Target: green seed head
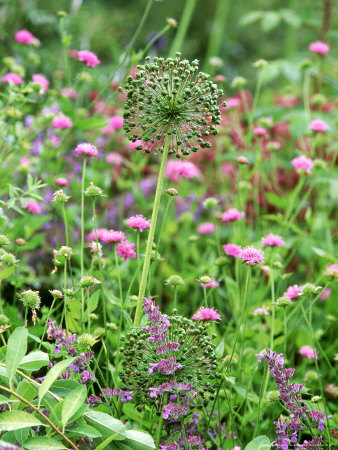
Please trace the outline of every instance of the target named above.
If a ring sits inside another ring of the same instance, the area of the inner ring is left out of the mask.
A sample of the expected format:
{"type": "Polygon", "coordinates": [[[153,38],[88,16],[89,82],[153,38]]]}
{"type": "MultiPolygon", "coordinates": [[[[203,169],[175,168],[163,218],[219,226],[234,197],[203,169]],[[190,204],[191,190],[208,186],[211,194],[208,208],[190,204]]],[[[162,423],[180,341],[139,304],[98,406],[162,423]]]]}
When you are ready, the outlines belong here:
{"type": "Polygon", "coordinates": [[[0,235],[0,246],[10,245],[8,244],[10,244],[10,240],[6,237],[8,236],[2,235],[0,235]]]}
{"type": "Polygon", "coordinates": [[[165,284],[171,286],[171,287],[176,288],[179,286],[184,285],[184,282],[182,278],[178,275],[171,275],[165,282],[165,284]]]}
{"type": "Polygon", "coordinates": [[[85,192],[84,191],[85,196],[94,198],[99,197],[100,197],[104,194],[103,193],[102,189],[97,186],[96,186],[91,182],[90,181],[90,186],[87,188],[85,192]]]}
{"type": "Polygon", "coordinates": [[[70,196],[68,196],[62,191],[64,190],[58,190],[53,193],[53,197],[52,201],[56,203],[66,203],[70,198],[70,196]]]}
{"type": "Polygon", "coordinates": [[[39,309],[41,301],[40,294],[39,296],[39,291],[28,290],[26,291],[21,292],[23,293],[18,294],[19,298],[23,303],[26,309],[30,309],[33,311],[37,309],[39,309]]]}

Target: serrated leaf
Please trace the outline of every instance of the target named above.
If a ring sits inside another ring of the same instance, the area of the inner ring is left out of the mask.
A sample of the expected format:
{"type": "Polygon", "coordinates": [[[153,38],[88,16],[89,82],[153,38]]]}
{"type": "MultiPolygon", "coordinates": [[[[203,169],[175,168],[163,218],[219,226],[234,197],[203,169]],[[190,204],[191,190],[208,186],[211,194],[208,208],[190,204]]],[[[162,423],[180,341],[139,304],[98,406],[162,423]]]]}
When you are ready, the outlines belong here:
{"type": "Polygon", "coordinates": [[[17,327],[11,335],[8,341],[6,356],[6,369],[9,379],[11,380],[15,373],[21,361],[25,355],[27,350],[27,340],[28,332],[26,328],[22,327],[17,327]]]}
{"type": "Polygon", "coordinates": [[[69,365],[77,359],[76,357],[73,357],[59,362],[51,368],[51,369],[47,374],[39,389],[39,406],[40,404],[42,399],[52,385],[61,374],[63,372],[69,367],[69,365]]]}
{"type": "Polygon", "coordinates": [[[125,440],[126,438],[125,434],[127,430],[124,424],[120,420],[116,419],[105,413],[100,412],[96,411],[90,411],[85,414],[86,421],[102,434],[102,435],[106,437],[110,437],[112,433],[118,433],[116,440],[125,440]]]}
{"type": "Polygon", "coordinates": [[[30,353],[23,358],[20,363],[19,367],[20,369],[31,370],[36,370],[48,365],[49,363],[49,359],[48,354],[41,351],[36,351],[30,353]]]}
{"type": "Polygon", "coordinates": [[[268,437],[263,435],[255,438],[248,444],[246,446],[244,450],[270,450],[270,441],[268,437]]]}
{"type": "Polygon", "coordinates": [[[67,448],[60,442],[52,438],[39,436],[40,437],[34,437],[29,439],[24,442],[24,448],[30,450],[62,450],[67,448]]]}
{"type": "Polygon", "coordinates": [[[35,426],[48,426],[42,422],[33,415],[22,411],[10,410],[12,411],[6,411],[1,413],[0,418],[0,431],[12,431],[17,430],[23,428],[35,426]]]}
{"type": "Polygon", "coordinates": [[[86,398],[87,390],[84,385],[80,385],[74,390],[69,393],[65,399],[63,405],[61,414],[62,422],[63,426],[65,427],[69,420],[78,410],[84,403],[86,398]]]}

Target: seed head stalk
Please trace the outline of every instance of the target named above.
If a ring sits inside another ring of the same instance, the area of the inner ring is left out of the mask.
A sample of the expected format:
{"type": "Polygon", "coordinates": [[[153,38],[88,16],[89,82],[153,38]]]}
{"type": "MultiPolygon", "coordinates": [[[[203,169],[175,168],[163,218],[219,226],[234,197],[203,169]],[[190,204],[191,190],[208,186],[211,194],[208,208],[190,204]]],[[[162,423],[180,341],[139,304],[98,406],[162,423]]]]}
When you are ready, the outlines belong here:
{"type": "MultiPolygon", "coordinates": [[[[87,159],[88,158],[84,157],[83,164],[82,172],[81,193],[81,242],[80,257],[81,279],[84,275],[84,220],[84,189],[85,181],[86,163],[87,159]]],[[[84,291],[85,290],[81,289],[81,314],[82,332],[84,332],[84,291]]]]}

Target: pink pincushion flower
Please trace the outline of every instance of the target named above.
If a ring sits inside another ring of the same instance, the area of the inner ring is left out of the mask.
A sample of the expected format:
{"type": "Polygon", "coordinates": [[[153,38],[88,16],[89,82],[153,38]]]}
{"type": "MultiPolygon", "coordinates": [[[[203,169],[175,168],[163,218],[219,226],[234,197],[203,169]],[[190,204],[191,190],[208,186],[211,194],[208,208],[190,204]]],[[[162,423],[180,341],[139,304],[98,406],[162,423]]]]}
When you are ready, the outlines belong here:
{"type": "Polygon", "coordinates": [[[235,257],[233,258],[238,258],[240,255],[241,251],[241,247],[235,244],[233,244],[229,243],[222,246],[225,251],[226,255],[231,256],[235,257]]]}
{"type": "Polygon", "coordinates": [[[111,134],[115,132],[116,130],[121,129],[122,129],[124,120],[122,116],[121,116],[116,115],[109,118],[109,124],[102,128],[102,132],[105,134],[111,134]]]}
{"type": "Polygon", "coordinates": [[[62,129],[71,128],[73,125],[72,120],[68,117],[61,113],[54,117],[51,123],[51,126],[55,128],[62,129]]]}
{"type": "Polygon", "coordinates": [[[101,61],[98,58],[93,52],[86,50],[82,50],[77,52],[78,60],[86,63],[87,67],[94,67],[99,64],[100,64],[101,61]]]}
{"type": "Polygon", "coordinates": [[[219,287],[220,283],[215,280],[215,277],[214,279],[213,277],[211,282],[206,284],[201,282],[200,285],[203,288],[208,288],[219,287]]]}
{"type": "Polygon", "coordinates": [[[197,177],[200,175],[200,171],[198,167],[193,163],[189,161],[169,161],[166,166],[165,175],[169,180],[175,183],[179,181],[179,175],[186,179],[192,179],[197,177]]]}
{"type": "Polygon", "coordinates": [[[324,274],[325,275],[331,278],[337,279],[338,277],[338,264],[336,263],[337,264],[333,264],[326,267],[324,274]]]}
{"type": "Polygon", "coordinates": [[[75,152],[76,156],[80,156],[81,155],[94,157],[98,155],[98,151],[96,147],[93,144],[89,143],[79,143],[75,149],[75,152]]]}
{"type": "Polygon", "coordinates": [[[320,119],[315,119],[310,123],[309,128],[310,130],[318,132],[324,132],[329,130],[330,128],[329,126],[324,120],[320,119]]]}
{"type": "Polygon", "coordinates": [[[253,129],[253,133],[258,136],[264,136],[267,134],[267,130],[264,127],[258,126],[253,129]]]}
{"type": "Polygon", "coordinates": [[[101,241],[105,243],[116,243],[124,241],[126,238],[124,234],[120,231],[111,230],[107,230],[101,234],[101,241]]]}
{"type": "Polygon", "coordinates": [[[252,314],[256,316],[257,315],[263,315],[267,316],[270,315],[270,314],[266,306],[263,305],[261,308],[256,308],[253,312],[252,314]]]}
{"type": "Polygon", "coordinates": [[[242,219],[245,215],[245,213],[243,212],[238,211],[236,208],[230,208],[222,214],[222,218],[221,218],[223,222],[229,222],[242,219]]]}
{"type": "Polygon", "coordinates": [[[272,234],[268,234],[268,235],[262,238],[262,244],[268,246],[284,246],[285,244],[285,243],[279,235],[272,234]]]}
{"type": "Polygon", "coordinates": [[[64,88],[60,90],[62,91],[61,92],[62,96],[67,98],[68,97],[72,99],[75,99],[77,96],[77,91],[71,88],[64,88]]]}
{"type": "Polygon", "coordinates": [[[36,215],[42,214],[42,209],[40,205],[37,201],[33,200],[27,200],[26,202],[26,206],[25,206],[27,210],[33,214],[38,214],[36,215]]]}
{"type": "Polygon", "coordinates": [[[314,165],[313,160],[302,155],[295,158],[291,161],[292,166],[299,170],[306,171],[304,172],[310,173],[310,172],[314,165]]]}
{"type": "Polygon", "coordinates": [[[126,260],[130,259],[134,259],[136,258],[136,254],[134,250],[135,244],[131,243],[130,244],[128,240],[125,240],[117,245],[116,250],[117,254],[126,261],[126,260]]]}
{"type": "Polygon", "coordinates": [[[24,83],[24,81],[20,76],[15,73],[8,73],[4,75],[1,80],[6,83],[12,83],[16,85],[20,85],[24,83]]]}
{"type": "Polygon", "coordinates": [[[70,181],[66,178],[64,178],[60,177],[55,180],[55,183],[59,186],[68,186],[69,182],[70,181]]]}
{"type": "Polygon", "coordinates": [[[25,30],[20,30],[15,33],[15,37],[14,38],[16,42],[27,45],[33,44],[38,42],[38,41],[32,33],[27,30],[23,29],[25,30]]]}
{"type": "Polygon", "coordinates": [[[304,345],[306,346],[301,347],[299,351],[299,355],[300,354],[304,356],[309,359],[318,359],[318,356],[317,351],[314,352],[313,348],[308,345],[304,345]]]}
{"type": "Polygon", "coordinates": [[[265,262],[264,261],[264,256],[263,251],[253,246],[247,246],[241,250],[239,257],[242,259],[245,264],[254,265],[265,262]]]}
{"type": "MultiPolygon", "coordinates": [[[[102,241],[104,236],[109,232],[109,230],[105,228],[97,228],[96,232],[98,239],[102,241]]],[[[90,241],[96,241],[95,230],[92,230],[87,236],[86,239],[90,241]]]]}
{"type": "Polygon", "coordinates": [[[110,164],[118,166],[122,165],[123,161],[123,158],[119,153],[115,152],[111,152],[106,155],[106,162],[110,164]]]}
{"type": "Polygon", "coordinates": [[[215,229],[215,225],[211,222],[203,222],[198,226],[197,231],[199,233],[205,235],[214,233],[215,229]]]}
{"type": "Polygon", "coordinates": [[[321,54],[327,54],[330,50],[330,46],[324,42],[320,41],[316,41],[312,43],[308,47],[311,52],[321,54]]]}
{"type": "Polygon", "coordinates": [[[291,285],[293,286],[289,286],[283,295],[283,296],[292,300],[299,296],[301,294],[303,287],[298,285],[291,285]]]}
{"type": "Polygon", "coordinates": [[[329,297],[331,293],[331,289],[329,288],[325,288],[327,289],[324,289],[319,298],[319,300],[323,301],[329,297]]]}
{"type": "Polygon", "coordinates": [[[192,316],[192,319],[197,320],[207,321],[214,320],[219,320],[221,319],[221,315],[213,308],[209,308],[201,307],[199,311],[192,316]]]}
{"type": "Polygon", "coordinates": [[[150,228],[151,223],[149,219],[148,221],[143,215],[136,215],[127,219],[127,225],[134,229],[138,229],[141,233],[144,229],[150,228]]]}
{"type": "Polygon", "coordinates": [[[40,74],[33,74],[32,77],[33,82],[39,84],[41,87],[40,93],[43,94],[47,92],[49,87],[49,82],[47,78],[44,75],[40,74]]]}

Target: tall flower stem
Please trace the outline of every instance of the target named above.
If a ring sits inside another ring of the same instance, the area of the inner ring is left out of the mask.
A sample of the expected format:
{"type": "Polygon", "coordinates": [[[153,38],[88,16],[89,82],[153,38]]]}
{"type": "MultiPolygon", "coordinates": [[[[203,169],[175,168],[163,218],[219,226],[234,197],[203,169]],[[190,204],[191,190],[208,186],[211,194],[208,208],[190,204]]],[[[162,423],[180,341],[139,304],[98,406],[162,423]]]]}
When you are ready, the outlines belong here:
{"type": "Polygon", "coordinates": [[[137,306],[134,321],[134,325],[135,327],[139,326],[141,320],[142,310],[142,300],[145,294],[146,287],[150,264],[151,255],[155,232],[161,196],[165,169],[168,153],[170,140],[170,136],[166,134],[165,140],[161,163],[157,184],[151,220],[151,226],[150,226],[142,272],[139,290],[137,306]]]}
{"type": "Polygon", "coordinates": [[[44,339],[45,334],[47,329],[49,318],[51,317],[54,306],[56,299],[55,295],[53,298],[53,300],[51,306],[48,313],[46,322],[44,328],[43,332],[39,345],[38,350],[42,349],[41,348],[42,343],[44,339]]]}
{"type": "Polygon", "coordinates": [[[207,293],[207,289],[205,285],[204,285],[203,289],[204,295],[204,299],[205,307],[208,308],[207,293]]]}
{"type": "Polygon", "coordinates": [[[179,23],[178,29],[171,47],[170,52],[170,56],[173,57],[177,51],[181,51],[186,36],[189,25],[190,24],[197,0],[186,0],[185,6],[179,23]]]}
{"type": "Polygon", "coordinates": [[[162,432],[163,424],[163,409],[166,404],[167,400],[167,395],[164,395],[163,400],[163,406],[161,415],[159,419],[158,424],[156,436],[156,450],[158,450],[159,449],[162,432]]]}
{"type": "MultiPolygon", "coordinates": [[[[84,157],[82,171],[81,194],[81,240],[80,257],[81,279],[84,275],[84,191],[85,181],[86,163],[87,159],[88,158],[84,157]]],[[[85,290],[81,289],[81,314],[82,332],[84,332],[84,291],[85,290]]]]}

